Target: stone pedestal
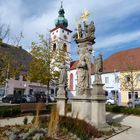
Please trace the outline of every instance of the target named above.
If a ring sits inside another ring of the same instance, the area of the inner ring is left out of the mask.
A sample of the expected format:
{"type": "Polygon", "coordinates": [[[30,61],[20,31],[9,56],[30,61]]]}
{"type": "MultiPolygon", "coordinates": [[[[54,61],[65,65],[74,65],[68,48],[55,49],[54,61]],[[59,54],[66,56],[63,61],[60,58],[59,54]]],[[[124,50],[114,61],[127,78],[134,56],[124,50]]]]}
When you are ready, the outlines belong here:
{"type": "Polygon", "coordinates": [[[82,95],[79,95],[71,99],[72,101],[72,117],[76,117],[80,119],[88,120],[88,122],[91,118],[91,104],[90,93],[91,89],[85,89],[87,90],[83,91],[83,95],[81,92],[82,95]]]}
{"type": "Polygon", "coordinates": [[[106,116],[105,101],[106,103],[105,91],[103,89],[103,85],[105,84],[99,83],[94,83],[93,85],[93,89],[91,95],[91,123],[97,128],[102,129],[106,127],[107,127],[106,120],[106,116]]]}
{"type": "Polygon", "coordinates": [[[57,99],[56,97],[57,101],[57,107],[59,110],[59,115],[65,115],[66,99],[66,94],[65,85],[59,85],[59,88],[57,94],[57,99]]]}

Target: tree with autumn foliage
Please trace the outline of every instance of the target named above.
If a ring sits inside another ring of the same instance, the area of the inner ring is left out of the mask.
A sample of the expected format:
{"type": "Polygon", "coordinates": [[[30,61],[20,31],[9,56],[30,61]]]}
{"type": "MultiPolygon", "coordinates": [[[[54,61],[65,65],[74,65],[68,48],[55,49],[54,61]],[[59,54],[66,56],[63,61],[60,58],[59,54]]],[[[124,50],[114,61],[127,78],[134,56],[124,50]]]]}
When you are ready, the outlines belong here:
{"type": "Polygon", "coordinates": [[[16,75],[20,75],[21,72],[23,68],[24,67],[15,60],[10,58],[6,55],[4,55],[0,54],[0,59],[1,57],[0,62],[0,85],[5,85],[7,79],[15,77],[16,75]]]}
{"type": "Polygon", "coordinates": [[[28,79],[31,81],[35,81],[45,85],[47,85],[48,92],[49,94],[49,87],[51,83],[51,82],[58,81],[59,73],[59,66],[60,66],[62,61],[67,61],[68,59],[65,52],[61,50],[57,51],[53,51],[52,46],[51,40],[49,39],[45,39],[43,35],[39,35],[39,38],[40,42],[38,43],[32,43],[31,56],[32,54],[32,60],[29,67],[28,75],[28,79]]]}

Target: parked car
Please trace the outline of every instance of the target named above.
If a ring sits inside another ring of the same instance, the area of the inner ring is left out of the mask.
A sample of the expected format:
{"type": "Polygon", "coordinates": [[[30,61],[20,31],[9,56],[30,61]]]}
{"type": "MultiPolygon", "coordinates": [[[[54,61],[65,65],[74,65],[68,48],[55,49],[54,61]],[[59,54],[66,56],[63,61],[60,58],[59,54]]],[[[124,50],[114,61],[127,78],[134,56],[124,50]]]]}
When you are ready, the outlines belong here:
{"type": "Polygon", "coordinates": [[[39,102],[46,102],[47,98],[46,94],[43,92],[35,92],[34,95],[35,98],[36,96],[36,101],[39,102]]]}
{"type": "Polygon", "coordinates": [[[23,95],[21,96],[24,100],[25,98],[25,102],[33,103],[36,102],[36,97],[35,97],[31,95],[23,95]]]}
{"type": "Polygon", "coordinates": [[[48,97],[48,102],[56,102],[56,100],[54,96],[54,95],[49,94],[48,97]]]}
{"type": "Polygon", "coordinates": [[[115,100],[110,98],[106,100],[106,104],[110,105],[114,105],[115,104],[115,100]]]}
{"type": "Polygon", "coordinates": [[[25,98],[22,98],[22,96],[16,96],[12,94],[10,94],[6,95],[6,96],[2,98],[2,102],[5,103],[22,103],[26,102],[25,98]]]}
{"type": "Polygon", "coordinates": [[[10,94],[8,95],[7,95],[2,98],[2,102],[5,103],[12,103],[14,96],[15,95],[10,94]]]}
{"type": "MultiPolygon", "coordinates": [[[[140,98],[138,98],[134,100],[135,107],[138,106],[140,106],[140,98]]],[[[133,105],[132,100],[128,100],[130,101],[127,103],[129,107],[132,107],[133,105]]]]}

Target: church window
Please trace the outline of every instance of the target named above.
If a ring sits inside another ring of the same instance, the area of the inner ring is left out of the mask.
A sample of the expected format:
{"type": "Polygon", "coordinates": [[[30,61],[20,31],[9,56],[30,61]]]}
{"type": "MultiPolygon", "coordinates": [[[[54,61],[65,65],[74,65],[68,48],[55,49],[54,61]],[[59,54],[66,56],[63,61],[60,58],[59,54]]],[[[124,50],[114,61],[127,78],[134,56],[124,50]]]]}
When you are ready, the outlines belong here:
{"type": "Polygon", "coordinates": [[[69,32],[67,32],[67,35],[69,35],[69,32]]]}
{"type": "Polygon", "coordinates": [[[67,52],[67,46],[64,42],[63,47],[63,51],[66,52],[67,52]]]}
{"type": "Polygon", "coordinates": [[[64,33],[64,30],[61,31],[64,33]]]}
{"type": "Polygon", "coordinates": [[[70,77],[70,90],[73,90],[73,83],[74,85],[73,81],[74,83],[73,78],[73,74],[71,72],[70,77]]]}
{"type": "Polygon", "coordinates": [[[57,51],[56,50],[56,44],[53,44],[53,52],[57,51]]]}

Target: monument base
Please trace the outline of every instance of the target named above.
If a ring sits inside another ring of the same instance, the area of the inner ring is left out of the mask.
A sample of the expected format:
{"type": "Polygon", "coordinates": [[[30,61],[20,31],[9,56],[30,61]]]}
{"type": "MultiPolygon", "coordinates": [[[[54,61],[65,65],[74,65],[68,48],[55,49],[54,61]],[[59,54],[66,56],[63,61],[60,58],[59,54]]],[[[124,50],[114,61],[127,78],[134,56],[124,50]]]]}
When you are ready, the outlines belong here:
{"type": "Polygon", "coordinates": [[[63,115],[63,117],[66,113],[66,102],[67,98],[66,100],[66,94],[65,85],[59,85],[59,89],[57,93],[57,99],[56,97],[57,103],[57,107],[59,111],[59,115],[63,115]]]}
{"type": "Polygon", "coordinates": [[[72,101],[72,117],[86,120],[90,120],[91,112],[91,106],[90,99],[81,98],[79,97],[75,97],[77,98],[73,98],[72,101]]]}
{"type": "Polygon", "coordinates": [[[106,122],[106,116],[105,101],[106,103],[105,91],[103,89],[104,84],[100,83],[95,83],[94,82],[93,87],[91,94],[91,122],[96,128],[101,129],[108,128],[108,126],[106,122]]]}
{"type": "Polygon", "coordinates": [[[57,98],[57,107],[59,111],[59,115],[60,115],[64,116],[66,113],[66,108],[65,110],[66,106],[66,98],[57,97],[56,100],[57,98]]]}

